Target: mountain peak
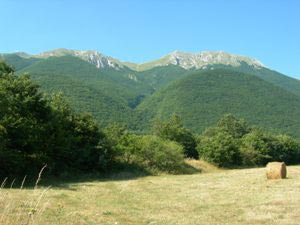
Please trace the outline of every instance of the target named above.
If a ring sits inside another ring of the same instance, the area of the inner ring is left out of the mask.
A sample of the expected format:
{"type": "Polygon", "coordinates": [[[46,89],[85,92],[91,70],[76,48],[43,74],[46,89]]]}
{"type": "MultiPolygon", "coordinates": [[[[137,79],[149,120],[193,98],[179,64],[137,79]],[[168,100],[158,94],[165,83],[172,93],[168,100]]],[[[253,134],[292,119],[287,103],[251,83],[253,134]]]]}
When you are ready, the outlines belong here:
{"type": "Polygon", "coordinates": [[[217,64],[221,64],[225,65],[234,66],[234,67],[239,66],[243,63],[256,67],[256,68],[265,67],[262,63],[255,59],[243,56],[232,54],[227,53],[223,51],[203,51],[198,53],[194,53],[182,52],[177,50],[172,52],[161,59],[168,64],[172,64],[180,66],[186,69],[197,68],[202,68],[208,65],[217,64]]]}
{"type": "Polygon", "coordinates": [[[209,66],[218,65],[223,65],[237,67],[246,64],[255,68],[258,69],[265,67],[261,62],[256,59],[244,56],[233,54],[228,53],[223,51],[204,51],[196,53],[187,52],[176,50],[168,54],[157,60],[152,61],[140,64],[133,63],[127,62],[123,62],[94,50],[74,50],[63,48],[59,48],[53,50],[44,52],[36,55],[29,55],[25,53],[18,53],[18,55],[24,58],[32,57],[37,58],[59,57],[69,55],[80,58],[94,65],[98,68],[111,68],[116,70],[120,70],[126,68],[130,68],[133,70],[141,71],[150,69],[156,67],[160,66],[175,65],[179,66],[185,69],[204,69],[209,66]]]}
{"type": "Polygon", "coordinates": [[[35,57],[42,58],[55,57],[59,57],[69,55],[81,58],[81,59],[95,65],[98,68],[113,68],[118,70],[123,67],[119,62],[119,61],[111,57],[103,55],[103,54],[97,51],[91,50],[72,50],[63,48],[59,48],[51,51],[44,52],[34,56],[35,57]]]}
{"type": "Polygon", "coordinates": [[[223,65],[237,67],[243,65],[241,64],[246,64],[255,68],[258,69],[265,67],[261,62],[256,59],[244,56],[233,54],[228,53],[223,51],[204,51],[196,53],[187,52],[176,50],[164,56],[157,60],[152,61],[140,64],[132,64],[126,63],[127,66],[135,70],[141,71],[150,69],[156,67],[160,66],[175,65],[179,66],[185,69],[204,69],[209,66],[218,65],[223,65]]]}

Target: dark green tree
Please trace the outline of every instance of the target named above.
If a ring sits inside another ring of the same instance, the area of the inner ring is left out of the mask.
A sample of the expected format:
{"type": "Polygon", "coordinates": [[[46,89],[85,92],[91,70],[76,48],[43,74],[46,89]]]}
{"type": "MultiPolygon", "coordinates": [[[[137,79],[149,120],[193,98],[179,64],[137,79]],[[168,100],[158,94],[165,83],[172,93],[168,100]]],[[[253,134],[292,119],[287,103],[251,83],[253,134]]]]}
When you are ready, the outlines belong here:
{"type": "Polygon", "coordinates": [[[134,163],[137,153],[139,150],[137,142],[140,137],[134,134],[131,134],[126,128],[126,127],[116,123],[113,123],[106,127],[104,131],[107,137],[111,147],[113,148],[114,156],[116,161],[121,161],[119,162],[130,164],[134,163]]]}
{"type": "Polygon", "coordinates": [[[188,129],[184,128],[184,127],[179,116],[178,116],[174,114],[168,121],[164,122],[159,120],[155,121],[152,130],[153,128],[153,134],[158,136],[164,139],[174,141],[183,146],[184,152],[185,157],[194,158],[196,159],[199,158],[198,153],[196,149],[197,145],[196,140],[194,136],[188,129]]]}
{"type": "Polygon", "coordinates": [[[183,150],[182,146],[173,141],[165,140],[156,136],[147,135],[142,137],[139,141],[138,145],[139,151],[137,151],[137,155],[136,161],[138,164],[151,171],[157,172],[162,171],[172,173],[176,173],[180,172],[184,163],[184,159],[183,150]]]}
{"type": "Polygon", "coordinates": [[[49,97],[41,92],[38,86],[30,80],[29,75],[15,76],[12,68],[3,63],[0,63],[0,165],[0,175],[7,176],[10,174],[19,175],[29,175],[38,171],[44,164],[48,164],[47,171],[54,174],[59,174],[70,171],[93,171],[105,168],[109,163],[111,151],[105,136],[100,130],[94,120],[88,115],[74,113],[60,93],[49,97]]]}
{"type": "Polygon", "coordinates": [[[197,147],[200,157],[206,161],[218,166],[225,167],[230,167],[235,165],[239,165],[241,163],[240,158],[239,146],[237,140],[232,137],[232,136],[225,132],[220,128],[214,135],[209,137],[207,136],[201,136],[199,139],[199,143],[197,147]]]}
{"type": "Polygon", "coordinates": [[[268,146],[271,158],[275,161],[283,161],[289,164],[293,164],[298,163],[300,162],[300,143],[298,142],[294,139],[286,135],[275,135],[277,136],[273,136],[268,140],[267,145],[268,146]]]}
{"type": "Polygon", "coordinates": [[[233,137],[236,138],[240,138],[251,131],[245,120],[236,118],[234,115],[230,114],[226,114],[218,121],[217,126],[218,128],[222,129],[233,137]]]}
{"type": "Polygon", "coordinates": [[[265,132],[261,130],[256,129],[249,133],[244,136],[241,140],[241,144],[240,148],[242,159],[243,165],[249,166],[265,165],[268,161],[272,160],[270,149],[268,146],[268,143],[270,139],[270,136],[265,132]]]}

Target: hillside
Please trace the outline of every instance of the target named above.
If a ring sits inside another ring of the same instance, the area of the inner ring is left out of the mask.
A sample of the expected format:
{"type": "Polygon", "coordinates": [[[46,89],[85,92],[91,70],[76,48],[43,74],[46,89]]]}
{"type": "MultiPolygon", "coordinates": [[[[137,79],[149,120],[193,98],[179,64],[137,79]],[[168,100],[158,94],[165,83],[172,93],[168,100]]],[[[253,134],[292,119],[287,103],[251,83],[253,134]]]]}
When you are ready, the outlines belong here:
{"type": "Polygon", "coordinates": [[[220,52],[203,52],[197,53],[173,52],[157,60],[142,64],[126,63],[95,51],[80,51],[64,49],[58,49],[34,55],[24,53],[2,54],[1,59],[14,66],[18,74],[29,73],[34,80],[47,92],[63,92],[74,109],[80,112],[89,112],[93,114],[99,123],[104,126],[113,121],[127,124],[131,130],[145,132],[149,127],[151,120],[155,118],[166,118],[171,114],[175,112],[184,117],[184,124],[195,131],[200,132],[206,127],[212,124],[224,114],[230,112],[248,120],[255,125],[261,125],[268,129],[277,130],[293,135],[300,136],[300,132],[297,128],[299,115],[300,81],[267,68],[256,59],[220,52]],[[220,71],[226,71],[226,76],[220,71]]]}
{"type": "Polygon", "coordinates": [[[100,124],[105,125],[112,121],[125,123],[129,123],[131,120],[130,118],[134,112],[132,108],[143,94],[150,90],[143,86],[135,85],[136,82],[117,74],[117,72],[107,70],[103,71],[98,69],[93,65],[76,57],[70,56],[64,56],[60,57],[51,57],[30,65],[30,66],[18,71],[18,74],[29,73],[34,80],[45,90],[51,93],[54,92],[63,92],[67,98],[72,107],[78,111],[84,111],[92,113],[96,118],[100,124]]]}
{"type": "Polygon", "coordinates": [[[262,67],[258,69],[245,63],[243,63],[239,66],[237,67],[218,65],[214,65],[214,68],[223,68],[249,74],[252,74],[268,82],[284,89],[300,97],[300,80],[287,76],[278,72],[265,67],[262,67]]]}
{"type": "Polygon", "coordinates": [[[34,58],[28,57],[21,57],[24,56],[17,53],[15,54],[5,54],[1,55],[0,53],[0,61],[1,59],[3,60],[8,64],[13,66],[16,71],[20,70],[37,62],[41,61],[41,59],[34,58]]]}
{"type": "Polygon", "coordinates": [[[236,72],[229,70],[213,70],[209,71],[198,71],[177,80],[144,101],[138,108],[140,114],[145,116],[145,125],[154,118],[167,118],[174,113],[181,116],[185,125],[197,132],[201,132],[207,127],[212,125],[223,115],[227,113],[231,113],[245,119],[254,125],[258,125],[270,130],[278,130],[293,135],[300,136],[299,128],[300,124],[298,119],[300,115],[300,101],[299,97],[291,93],[265,81],[253,75],[236,72]]]}
{"type": "Polygon", "coordinates": [[[186,75],[189,71],[179,66],[173,65],[167,65],[165,66],[160,66],[152,68],[148,70],[137,72],[135,74],[136,78],[140,81],[150,85],[152,87],[156,90],[157,90],[164,87],[170,83],[171,82],[186,75]]]}

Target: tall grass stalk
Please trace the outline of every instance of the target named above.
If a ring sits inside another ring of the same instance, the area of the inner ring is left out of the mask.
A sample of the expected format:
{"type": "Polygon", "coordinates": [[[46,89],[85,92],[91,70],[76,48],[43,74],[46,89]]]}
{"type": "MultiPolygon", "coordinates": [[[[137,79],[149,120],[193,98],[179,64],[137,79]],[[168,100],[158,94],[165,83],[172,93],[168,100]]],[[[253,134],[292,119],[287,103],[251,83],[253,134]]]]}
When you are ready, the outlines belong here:
{"type": "Polygon", "coordinates": [[[27,177],[25,176],[22,181],[20,188],[16,189],[12,189],[15,183],[15,178],[8,186],[7,184],[8,178],[5,178],[1,184],[0,189],[0,225],[11,225],[15,224],[22,225],[38,224],[41,219],[42,215],[47,207],[49,202],[45,201],[45,196],[50,187],[45,188],[41,190],[38,186],[42,176],[42,174],[47,165],[45,165],[40,171],[36,180],[33,190],[24,192],[24,195],[16,195],[13,193],[18,192],[22,192],[27,177]],[[18,198],[17,196],[22,196],[18,198]]]}

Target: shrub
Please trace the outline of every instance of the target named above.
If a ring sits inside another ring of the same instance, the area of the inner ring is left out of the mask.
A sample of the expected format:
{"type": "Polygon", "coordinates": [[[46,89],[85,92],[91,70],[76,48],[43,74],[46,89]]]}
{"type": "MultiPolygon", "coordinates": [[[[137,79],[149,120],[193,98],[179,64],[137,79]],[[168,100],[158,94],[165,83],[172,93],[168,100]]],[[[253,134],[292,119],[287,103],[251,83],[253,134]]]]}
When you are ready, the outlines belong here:
{"type": "Polygon", "coordinates": [[[272,135],[262,131],[254,130],[254,131],[244,136],[242,140],[241,152],[244,165],[264,165],[271,161],[282,161],[288,163],[295,163],[299,162],[300,144],[292,138],[288,136],[284,135],[272,135]]]}
{"type": "Polygon", "coordinates": [[[264,132],[257,130],[245,135],[241,140],[241,146],[240,148],[241,152],[241,156],[243,165],[264,165],[269,161],[270,161],[272,157],[270,155],[270,150],[267,143],[269,138],[264,132]]]}
{"type": "Polygon", "coordinates": [[[183,151],[182,147],[176,143],[171,141],[164,140],[156,136],[143,136],[139,141],[139,150],[137,153],[137,161],[139,164],[152,171],[162,171],[171,173],[175,173],[179,172],[182,167],[184,162],[184,158],[183,151]]]}
{"type": "Polygon", "coordinates": [[[273,161],[282,161],[291,164],[299,163],[300,159],[300,147],[299,142],[298,142],[292,138],[286,135],[279,135],[271,137],[267,144],[273,161]]]}
{"type": "MultiPolygon", "coordinates": [[[[125,126],[121,125],[117,123],[110,123],[104,130],[104,132],[110,145],[113,150],[113,154],[112,156],[114,159],[122,157],[120,158],[122,158],[124,153],[123,152],[124,148],[123,144],[124,146],[123,140],[125,136],[129,135],[128,131],[125,126]]],[[[131,143],[126,143],[129,144],[131,143]]]]}
{"type": "Polygon", "coordinates": [[[241,165],[250,166],[264,165],[271,161],[283,161],[287,163],[299,163],[300,159],[300,143],[288,136],[284,135],[273,135],[258,128],[249,127],[245,121],[238,119],[231,115],[226,115],[217,123],[216,127],[207,128],[199,139],[197,148],[201,158],[216,165],[226,167],[237,166],[241,165]]]}
{"type": "Polygon", "coordinates": [[[229,167],[240,164],[240,155],[239,150],[238,143],[232,136],[227,133],[222,131],[223,130],[219,130],[219,132],[217,132],[212,136],[211,137],[205,136],[201,136],[199,140],[199,143],[197,149],[199,153],[200,157],[206,161],[218,166],[225,167],[229,167]]]}
{"type": "Polygon", "coordinates": [[[182,145],[184,152],[185,157],[198,159],[199,157],[198,153],[196,149],[197,145],[196,140],[194,136],[188,129],[184,128],[180,119],[177,115],[173,115],[167,122],[160,121],[158,120],[154,122],[153,131],[154,134],[164,139],[177,142],[178,144],[182,145]]]}

